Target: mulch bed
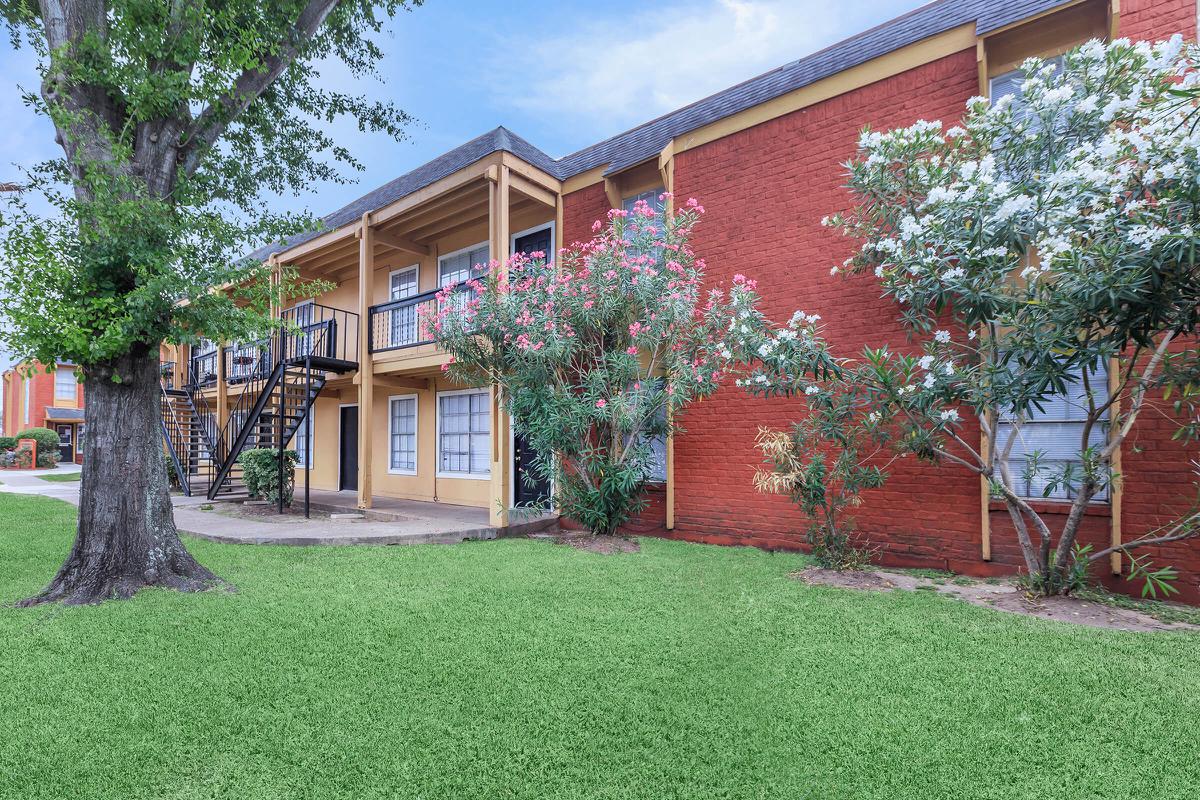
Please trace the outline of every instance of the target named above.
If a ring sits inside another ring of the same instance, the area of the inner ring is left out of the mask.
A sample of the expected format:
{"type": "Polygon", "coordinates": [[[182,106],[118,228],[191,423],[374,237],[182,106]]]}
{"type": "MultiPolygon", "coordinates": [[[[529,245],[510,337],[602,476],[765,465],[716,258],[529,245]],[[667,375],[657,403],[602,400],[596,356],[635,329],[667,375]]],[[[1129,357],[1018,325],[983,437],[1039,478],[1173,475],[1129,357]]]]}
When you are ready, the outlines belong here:
{"type": "Polygon", "coordinates": [[[1182,622],[1165,622],[1139,610],[1112,607],[1105,604],[1073,597],[1030,597],[1010,580],[991,583],[955,578],[954,582],[939,582],[912,574],[886,571],[837,571],[811,567],[790,576],[809,584],[856,590],[892,591],[931,591],[952,596],[973,604],[1002,611],[1098,628],[1140,632],[1173,631],[1200,631],[1200,627],[1182,622]]]}
{"type": "Polygon", "coordinates": [[[529,538],[549,541],[556,544],[571,546],[576,549],[604,555],[612,555],[620,553],[632,553],[641,550],[638,541],[622,537],[599,535],[594,536],[585,531],[566,530],[555,527],[535,534],[531,534],[529,538]]]}

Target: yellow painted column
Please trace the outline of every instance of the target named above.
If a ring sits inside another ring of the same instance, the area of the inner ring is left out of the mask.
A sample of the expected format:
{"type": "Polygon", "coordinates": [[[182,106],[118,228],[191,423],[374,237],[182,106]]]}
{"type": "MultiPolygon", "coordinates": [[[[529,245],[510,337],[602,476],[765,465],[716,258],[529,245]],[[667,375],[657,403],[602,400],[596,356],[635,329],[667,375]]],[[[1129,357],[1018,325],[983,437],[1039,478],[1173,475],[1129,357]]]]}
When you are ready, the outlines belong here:
{"type": "Polygon", "coordinates": [[[358,507],[365,509],[372,507],[373,441],[372,435],[374,416],[373,412],[374,386],[372,354],[366,351],[369,338],[369,309],[373,301],[374,291],[374,234],[370,224],[369,214],[364,214],[359,234],[359,345],[358,420],[359,464],[358,487],[358,507]]]}
{"type": "MultiPolygon", "coordinates": [[[[492,442],[491,489],[489,497],[489,523],[495,527],[507,527],[509,523],[509,489],[512,467],[508,416],[504,409],[499,385],[493,385],[491,392],[492,422],[492,442]]],[[[501,165],[495,173],[495,180],[489,184],[489,214],[491,238],[490,244],[491,256],[502,264],[508,259],[510,230],[509,208],[510,172],[507,166],[501,165]]]]}
{"type": "MultiPolygon", "coordinates": [[[[224,429],[229,417],[228,383],[227,381],[225,351],[226,347],[225,343],[218,343],[216,350],[217,362],[217,424],[219,429],[224,429]]],[[[236,437],[236,432],[232,433],[236,437]]]]}

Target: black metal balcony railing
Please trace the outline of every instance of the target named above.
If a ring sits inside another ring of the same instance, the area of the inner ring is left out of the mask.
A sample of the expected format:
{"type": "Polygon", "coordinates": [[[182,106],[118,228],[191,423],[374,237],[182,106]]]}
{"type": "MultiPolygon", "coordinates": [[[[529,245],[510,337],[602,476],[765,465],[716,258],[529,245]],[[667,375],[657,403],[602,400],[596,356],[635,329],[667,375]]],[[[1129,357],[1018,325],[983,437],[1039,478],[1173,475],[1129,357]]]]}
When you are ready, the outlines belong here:
{"type": "Polygon", "coordinates": [[[359,355],[359,314],[313,303],[285,310],[282,315],[286,330],[282,338],[284,360],[295,363],[307,357],[357,363],[359,355]]]}
{"type": "Polygon", "coordinates": [[[273,367],[271,356],[271,341],[265,338],[249,343],[240,343],[223,349],[226,381],[231,384],[243,383],[249,380],[267,375],[273,367]]]}
{"type": "MultiPolygon", "coordinates": [[[[437,310],[439,289],[373,306],[369,310],[369,352],[373,353],[391,351],[430,343],[434,340],[429,326],[437,310]]],[[[470,290],[464,282],[454,286],[452,290],[456,295],[470,290]]]]}
{"type": "Polygon", "coordinates": [[[206,386],[216,382],[218,375],[218,362],[219,354],[217,350],[193,355],[189,362],[187,381],[187,385],[193,387],[206,386]]]}

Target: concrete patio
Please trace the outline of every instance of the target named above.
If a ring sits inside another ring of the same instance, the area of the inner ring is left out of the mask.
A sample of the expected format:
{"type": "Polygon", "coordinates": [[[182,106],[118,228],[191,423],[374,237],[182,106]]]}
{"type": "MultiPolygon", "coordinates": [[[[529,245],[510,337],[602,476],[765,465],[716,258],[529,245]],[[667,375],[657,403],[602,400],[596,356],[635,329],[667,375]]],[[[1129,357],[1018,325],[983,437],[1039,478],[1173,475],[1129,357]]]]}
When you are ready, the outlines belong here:
{"type": "MultiPolygon", "coordinates": [[[[172,495],[176,525],[181,532],[204,539],[237,544],[268,544],[302,546],[325,545],[387,545],[444,544],[530,534],[554,525],[556,516],[516,520],[507,529],[490,526],[486,509],[448,504],[375,497],[373,510],[359,511],[356,492],[311,491],[312,519],[303,517],[303,495],[297,497],[291,511],[280,516],[269,506],[242,507],[241,501],[210,501],[201,496],[172,495]]],[[[41,480],[47,474],[79,471],[77,465],[65,465],[54,470],[0,472],[0,491],[48,496],[78,505],[78,482],[55,483],[41,480]]]]}

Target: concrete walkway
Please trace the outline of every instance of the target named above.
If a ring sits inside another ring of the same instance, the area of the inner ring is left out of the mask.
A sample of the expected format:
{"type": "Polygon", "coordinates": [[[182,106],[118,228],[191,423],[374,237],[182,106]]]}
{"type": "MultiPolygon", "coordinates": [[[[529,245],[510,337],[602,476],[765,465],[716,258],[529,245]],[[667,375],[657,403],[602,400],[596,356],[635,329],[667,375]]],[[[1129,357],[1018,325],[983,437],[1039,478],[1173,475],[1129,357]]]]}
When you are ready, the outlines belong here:
{"type": "MultiPolygon", "coordinates": [[[[180,531],[204,539],[235,544],[332,545],[372,544],[376,545],[445,544],[527,534],[552,526],[557,518],[553,516],[518,521],[504,530],[490,527],[486,509],[379,497],[378,508],[361,515],[355,513],[356,497],[352,492],[314,492],[312,499],[313,517],[307,520],[300,514],[277,515],[264,506],[255,507],[251,513],[237,502],[212,502],[203,497],[172,496],[175,522],[180,531]],[[351,512],[350,518],[337,518],[328,512],[351,512]]],[[[0,471],[0,492],[42,495],[78,504],[79,482],[49,482],[38,477],[53,472],[79,471],[77,465],[66,465],[55,470],[23,471],[0,471]]],[[[303,508],[298,497],[294,508],[303,508]]]]}

